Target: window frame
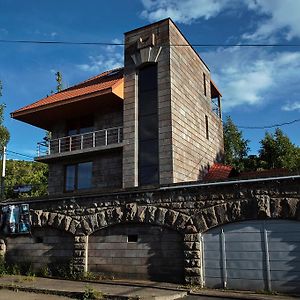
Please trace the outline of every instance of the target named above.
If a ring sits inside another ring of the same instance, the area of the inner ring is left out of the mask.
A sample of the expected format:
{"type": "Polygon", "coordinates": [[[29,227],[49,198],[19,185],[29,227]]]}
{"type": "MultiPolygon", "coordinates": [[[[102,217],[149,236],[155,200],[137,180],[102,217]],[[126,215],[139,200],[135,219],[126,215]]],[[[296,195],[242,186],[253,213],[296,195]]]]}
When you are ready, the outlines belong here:
{"type": "Polygon", "coordinates": [[[81,161],[79,162],[73,163],[64,165],[64,186],[63,191],[66,193],[70,193],[78,191],[93,189],[93,168],[94,164],[93,161],[81,161]],[[78,172],[79,166],[80,164],[84,164],[86,163],[91,163],[91,182],[90,187],[84,188],[78,188],[78,177],[79,179],[78,172]],[[67,183],[67,168],[70,166],[75,166],[74,186],[74,189],[69,190],[66,185],[67,183]]]}

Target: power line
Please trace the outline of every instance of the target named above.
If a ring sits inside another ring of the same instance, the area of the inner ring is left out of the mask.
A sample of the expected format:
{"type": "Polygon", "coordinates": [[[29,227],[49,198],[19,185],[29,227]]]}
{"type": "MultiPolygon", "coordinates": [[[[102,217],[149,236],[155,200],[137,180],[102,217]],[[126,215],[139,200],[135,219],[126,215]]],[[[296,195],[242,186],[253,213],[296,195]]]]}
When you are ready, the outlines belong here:
{"type": "Polygon", "coordinates": [[[35,157],[31,156],[17,152],[9,150],[5,150],[9,153],[10,153],[21,156],[26,157],[31,159],[35,159],[33,158],[35,157]]]}
{"type": "MultiPolygon", "coordinates": [[[[70,45],[105,46],[123,46],[126,44],[124,43],[101,42],[91,42],[77,41],[79,42],[73,41],[60,41],[38,40],[10,40],[0,39],[0,43],[7,43],[30,44],[42,44],[65,45],[70,45]]],[[[213,44],[206,43],[200,44],[202,43],[197,43],[193,44],[182,44],[160,45],[163,47],[187,47],[191,46],[196,47],[300,47],[300,44],[282,44],[278,43],[274,44],[262,44],[264,43],[256,44],[250,44],[252,43],[244,44],[233,44],[211,43],[213,44]]]]}
{"type": "Polygon", "coordinates": [[[300,119],[297,119],[287,122],[276,124],[261,126],[241,126],[237,125],[238,128],[243,129],[269,129],[279,127],[283,127],[281,126],[293,124],[299,122],[300,122],[300,119]]]}

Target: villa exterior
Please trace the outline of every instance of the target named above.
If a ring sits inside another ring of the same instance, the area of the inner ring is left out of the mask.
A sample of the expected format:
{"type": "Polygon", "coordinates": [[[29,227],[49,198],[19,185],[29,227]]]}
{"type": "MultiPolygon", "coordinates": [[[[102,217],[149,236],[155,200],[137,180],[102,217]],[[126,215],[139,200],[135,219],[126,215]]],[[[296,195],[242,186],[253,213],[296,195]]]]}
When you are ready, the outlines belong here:
{"type": "MultiPolygon", "coordinates": [[[[108,71],[13,112],[11,117],[52,132],[51,140],[41,143],[36,160],[49,164],[49,196],[45,198],[6,200],[6,212],[21,209],[23,226],[30,222],[31,235],[8,235],[1,230],[0,250],[11,263],[30,262],[36,271],[48,266],[62,266],[71,260],[77,272],[94,272],[116,277],[158,280],[181,283],[198,284],[202,287],[275,291],[300,293],[300,176],[286,174],[272,178],[238,178],[227,180],[235,173],[231,167],[222,165],[223,147],[221,95],[211,78],[209,69],[172,21],[167,19],[156,23],[125,33],[124,68],[108,71]]],[[[20,224],[13,224],[16,229],[20,224]]]]}
{"type": "Polygon", "coordinates": [[[92,190],[128,188],[140,186],[159,185],[199,180],[213,163],[222,160],[223,150],[223,141],[221,111],[221,95],[211,78],[209,69],[171,20],[169,19],[125,33],[124,68],[105,72],[76,85],[24,107],[12,113],[12,117],[51,132],[52,136],[49,142],[40,144],[37,160],[49,164],[49,195],[67,192],[79,192],[83,190],[92,190]]]}

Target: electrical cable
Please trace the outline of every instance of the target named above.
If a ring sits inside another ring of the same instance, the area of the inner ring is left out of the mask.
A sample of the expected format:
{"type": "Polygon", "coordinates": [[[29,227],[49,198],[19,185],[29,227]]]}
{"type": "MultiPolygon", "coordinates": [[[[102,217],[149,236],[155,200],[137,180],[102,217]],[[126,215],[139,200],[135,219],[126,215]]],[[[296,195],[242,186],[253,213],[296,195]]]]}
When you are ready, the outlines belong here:
{"type": "Polygon", "coordinates": [[[21,156],[26,157],[31,159],[35,159],[33,158],[35,157],[31,156],[17,152],[9,150],[6,150],[6,152],[21,156]]]}
{"type": "Polygon", "coordinates": [[[236,126],[240,129],[268,129],[280,127],[287,125],[293,124],[299,122],[300,122],[300,119],[297,119],[287,122],[275,124],[262,126],[244,126],[238,125],[236,126]]]}
{"type": "MultiPolygon", "coordinates": [[[[75,45],[108,46],[123,46],[126,44],[124,43],[101,42],[87,42],[77,41],[79,42],[73,41],[65,41],[33,40],[12,40],[0,39],[0,43],[10,43],[33,44],[42,44],[65,45],[75,45]]],[[[187,47],[191,46],[196,47],[300,47],[300,44],[281,44],[277,43],[271,44],[233,44],[211,43],[213,44],[205,43],[203,44],[199,43],[191,44],[179,44],[163,45],[160,46],[164,47],[187,47]]]]}

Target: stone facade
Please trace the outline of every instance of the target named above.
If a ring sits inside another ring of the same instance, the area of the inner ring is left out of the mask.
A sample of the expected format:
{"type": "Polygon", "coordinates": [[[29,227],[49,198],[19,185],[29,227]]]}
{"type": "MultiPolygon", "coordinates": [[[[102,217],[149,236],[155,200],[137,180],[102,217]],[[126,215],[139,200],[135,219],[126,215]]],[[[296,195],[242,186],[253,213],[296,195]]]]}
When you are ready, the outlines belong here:
{"type": "MultiPolygon", "coordinates": [[[[185,281],[189,283],[201,283],[201,257],[200,234],[211,228],[224,224],[238,221],[264,219],[283,219],[300,220],[300,176],[294,178],[277,180],[263,180],[256,182],[232,182],[223,184],[191,185],[181,187],[176,185],[154,190],[140,190],[106,194],[48,199],[43,201],[28,200],[31,210],[31,220],[33,228],[54,228],[72,234],[74,238],[74,249],[73,256],[78,270],[88,270],[88,240],[100,230],[121,224],[138,224],[152,226],[158,226],[176,231],[183,237],[184,271],[185,281]]],[[[10,249],[10,240],[6,239],[7,249],[10,249]]]]}

